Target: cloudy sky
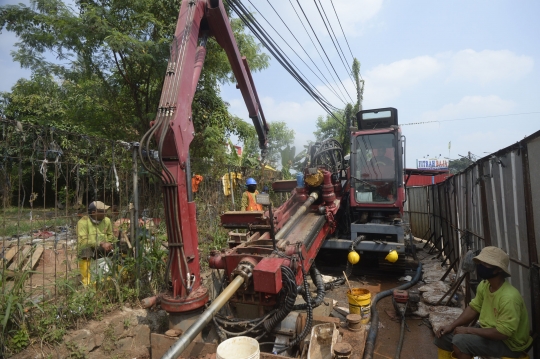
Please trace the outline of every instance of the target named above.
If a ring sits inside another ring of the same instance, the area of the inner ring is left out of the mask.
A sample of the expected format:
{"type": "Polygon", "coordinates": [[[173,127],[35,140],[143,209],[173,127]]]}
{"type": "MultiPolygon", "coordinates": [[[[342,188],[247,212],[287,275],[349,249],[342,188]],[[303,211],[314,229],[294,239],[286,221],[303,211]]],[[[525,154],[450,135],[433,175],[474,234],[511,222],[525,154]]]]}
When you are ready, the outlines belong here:
{"type": "MultiPolygon", "coordinates": [[[[540,49],[538,45],[540,1],[510,1],[466,0],[444,1],[360,0],[332,0],[337,12],[353,54],[361,63],[361,74],[365,81],[364,108],[394,107],[398,109],[400,124],[435,121],[445,121],[414,125],[403,125],[402,130],[407,139],[407,167],[416,167],[415,159],[427,156],[449,157],[448,143],[451,142],[450,158],[454,159],[470,151],[480,157],[505,147],[540,129],[540,49]]],[[[296,133],[297,150],[312,138],[317,117],[325,113],[276,61],[272,61],[269,69],[253,75],[266,117],[270,121],[285,121],[296,133]]],[[[252,1],[259,11],[256,15],[261,23],[312,82],[337,107],[343,106],[339,99],[304,66],[302,62],[269,27],[260,14],[264,15],[307,63],[312,64],[265,0],[252,1]]],[[[355,89],[335,49],[313,2],[302,0],[301,3],[326,50],[348,93],[355,99],[355,89]]],[[[288,0],[272,0],[272,4],[289,25],[308,53],[329,80],[329,74],[299,21],[288,0]]],[[[230,103],[232,112],[249,121],[240,93],[232,86],[223,87],[222,95],[230,103]]],[[[321,0],[349,62],[352,60],[329,0],[321,0]]],[[[245,4],[255,11],[246,0],[245,4]]]]}
{"type": "MultiPolygon", "coordinates": [[[[407,167],[415,167],[416,158],[439,156],[454,158],[471,152],[480,157],[507,146],[540,129],[540,49],[538,45],[540,2],[532,0],[476,0],[433,1],[429,0],[320,0],[350,65],[352,58],[332,8],[333,2],[353,55],[361,62],[361,75],[365,81],[364,108],[395,107],[399,112],[399,120],[407,140],[407,167]]],[[[320,49],[316,50],[293,9],[299,10],[296,0],[271,0],[272,4],[303,46],[304,52],[265,0],[251,0],[256,9],[246,0],[242,2],[253,11],[261,24],[317,89],[335,106],[341,108],[345,104],[331,91],[329,84],[346,102],[355,97],[354,87],[312,0],[300,2],[343,84],[339,83],[320,49]],[[285,40],[281,39],[262,18],[261,14],[271,23],[285,40]],[[303,64],[302,60],[310,66],[326,83],[322,82],[303,64]],[[321,75],[311,61],[321,69],[321,75]]],[[[276,61],[272,60],[269,69],[254,74],[254,80],[268,121],[284,121],[296,132],[295,143],[297,150],[313,138],[317,117],[326,114],[276,61]]],[[[12,33],[0,33],[0,91],[8,91],[18,78],[30,75],[13,62],[9,54],[16,39],[12,33]]],[[[221,95],[229,103],[231,112],[249,121],[240,92],[233,86],[223,86],[221,95]]],[[[0,4],[17,3],[12,0],[0,0],[0,4]]]]}

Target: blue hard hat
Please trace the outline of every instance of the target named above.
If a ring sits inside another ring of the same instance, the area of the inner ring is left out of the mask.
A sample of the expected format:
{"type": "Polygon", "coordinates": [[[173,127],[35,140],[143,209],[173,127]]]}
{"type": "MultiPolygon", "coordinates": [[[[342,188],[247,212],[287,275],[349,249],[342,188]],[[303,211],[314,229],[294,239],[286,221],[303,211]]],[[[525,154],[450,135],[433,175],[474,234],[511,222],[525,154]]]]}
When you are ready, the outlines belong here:
{"type": "Polygon", "coordinates": [[[246,185],[256,185],[257,183],[254,178],[248,178],[246,181],[246,185]]]}

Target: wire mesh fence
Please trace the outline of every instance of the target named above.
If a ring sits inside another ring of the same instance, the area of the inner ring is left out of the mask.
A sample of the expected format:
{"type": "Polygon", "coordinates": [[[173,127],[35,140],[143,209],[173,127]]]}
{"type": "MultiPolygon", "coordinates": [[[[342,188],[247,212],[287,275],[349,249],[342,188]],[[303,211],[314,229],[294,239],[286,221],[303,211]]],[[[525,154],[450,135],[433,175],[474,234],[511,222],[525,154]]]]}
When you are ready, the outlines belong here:
{"type": "MultiPolygon", "coordinates": [[[[128,143],[103,139],[52,127],[32,125],[4,119],[0,121],[1,130],[0,147],[0,312],[3,316],[0,348],[4,348],[7,341],[21,331],[32,314],[32,306],[42,309],[43,303],[56,303],[55,309],[73,306],[73,294],[86,289],[81,285],[80,266],[80,244],[78,240],[77,224],[88,215],[88,204],[94,201],[101,201],[110,206],[107,215],[111,222],[113,242],[118,243],[105,261],[91,261],[94,267],[91,285],[97,291],[103,289],[112,293],[109,297],[112,302],[126,300],[128,295],[139,297],[157,293],[168,285],[164,283],[167,252],[167,238],[165,230],[161,184],[133,161],[133,149],[128,143]],[[134,184],[137,180],[139,218],[135,221],[139,226],[129,226],[133,220],[134,184]],[[140,253],[135,253],[136,244],[140,245],[140,253]]],[[[288,195],[271,192],[271,182],[282,178],[281,172],[272,169],[256,170],[233,165],[218,165],[206,159],[192,159],[193,177],[193,196],[197,206],[197,221],[201,254],[201,265],[205,266],[207,251],[221,248],[226,245],[227,231],[220,227],[220,213],[231,210],[240,210],[245,181],[249,176],[257,179],[259,192],[268,187],[275,207],[287,199],[288,195]]],[[[70,309],[71,317],[86,313],[81,309],[70,309]]]]}

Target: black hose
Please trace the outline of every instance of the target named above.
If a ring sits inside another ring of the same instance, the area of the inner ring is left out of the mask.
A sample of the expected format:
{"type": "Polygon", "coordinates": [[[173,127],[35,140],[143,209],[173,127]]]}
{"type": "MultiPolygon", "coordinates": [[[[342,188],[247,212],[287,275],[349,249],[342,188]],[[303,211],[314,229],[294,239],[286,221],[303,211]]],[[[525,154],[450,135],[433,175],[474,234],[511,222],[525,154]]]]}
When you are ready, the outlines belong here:
{"type": "Polygon", "coordinates": [[[281,272],[282,270],[284,288],[282,289],[284,293],[281,301],[279,309],[273,314],[273,316],[264,321],[264,327],[267,333],[271,333],[274,327],[284,319],[292,311],[297,295],[297,289],[294,274],[290,268],[281,265],[281,272]]]}
{"type": "Polygon", "coordinates": [[[306,324],[301,333],[286,347],[282,349],[278,350],[276,354],[279,354],[295,346],[301,342],[307,335],[311,330],[313,322],[313,310],[311,300],[311,296],[309,293],[309,284],[307,280],[307,275],[304,269],[303,261],[301,256],[301,265],[304,282],[304,289],[308,294],[305,299],[306,299],[307,319],[306,324]]]}
{"type": "Polygon", "coordinates": [[[405,326],[405,318],[403,317],[401,321],[400,339],[399,340],[396,352],[394,359],[400,359],[400,356],[402,348],[404,338],[405,326]]]}
{"type": "MultiPolygon", "coordinates": [[[[311,303],[312,308],[316,308],[323,302],[325,295],[325,285],[320,272],[313,263],[310,269],[310,275],[317,289],[315,297],[311,297],[311,303]]],[[[301,291],[299,285],[299,291],[302,295],[306,302],[306,303],[300,304],[294,306],[293,310],[303,310],[307,309],[307,299],[307,295],[311,295],[305,292],[305,288],[301,288],[301,291]]],[[[308,288],[309,291],[309,285],[308,288]]]]}
{"type": "Polygon", "coordinates": [[[422,263],[419,263],[415,276],[411,281],[400,286],[379,293],[372,299],[371,308],[371,324],[366,341],[365,346],[364,352],[363,359],[372,359],[373,357],[374,348],[378,330],[379,320],[378,313],[376,309],[377,302],[381,299],[393,293],[394,289],[403,290],[407,289],[412,286],[418,282],[421,276],[422,270],[422,263]]]}

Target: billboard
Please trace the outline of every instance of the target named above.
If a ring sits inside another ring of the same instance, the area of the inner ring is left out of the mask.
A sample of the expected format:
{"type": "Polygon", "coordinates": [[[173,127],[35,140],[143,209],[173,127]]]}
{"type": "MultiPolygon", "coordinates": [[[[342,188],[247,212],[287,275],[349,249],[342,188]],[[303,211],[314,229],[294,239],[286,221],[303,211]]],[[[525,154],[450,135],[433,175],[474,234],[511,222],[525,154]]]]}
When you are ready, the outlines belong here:
{"type": "Polygon", "coordinates": [[[417,159],[417,169],[430,170],[448,170],[449,162],[447,159],[417,159]]]}

